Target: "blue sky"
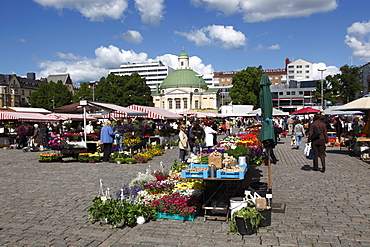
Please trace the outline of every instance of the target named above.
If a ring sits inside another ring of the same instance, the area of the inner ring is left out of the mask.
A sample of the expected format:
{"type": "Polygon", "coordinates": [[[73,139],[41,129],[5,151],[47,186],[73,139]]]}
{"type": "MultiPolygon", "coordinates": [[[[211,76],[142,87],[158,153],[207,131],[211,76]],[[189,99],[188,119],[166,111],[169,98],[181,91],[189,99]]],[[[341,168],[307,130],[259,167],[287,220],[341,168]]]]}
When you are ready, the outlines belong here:
{"type": "MultiPolygon", "coordinates": [[[[370,61],[370,1],[365,0],[132,0],[0,0],[0,8],[2,13],[0,33],[1,42],[0,49],[0,73],[24,76],[29,72],[36,72],[37,78],[46,77],[50,74],[69,73],[74,82],[97,80],[108,74],[108,70],[118,68],[122,62],[137,62],[149,60],[162,60],[165,64],[177,69],[177,57],[183,46],[190,59],[190,66],[200,74],[208,74],[214,71],[236,71],[251,66],[261,66],[265,69],[277,69],[285,67],[285,58],[292,60],[301,58],[314,63],[315,68],[327,68],[325,75],[338,73],[340,67],[346,64],[360,66],[370,61]]],[[[316,80],[320,77],[319,73],[315,73],[316,80]]]]}

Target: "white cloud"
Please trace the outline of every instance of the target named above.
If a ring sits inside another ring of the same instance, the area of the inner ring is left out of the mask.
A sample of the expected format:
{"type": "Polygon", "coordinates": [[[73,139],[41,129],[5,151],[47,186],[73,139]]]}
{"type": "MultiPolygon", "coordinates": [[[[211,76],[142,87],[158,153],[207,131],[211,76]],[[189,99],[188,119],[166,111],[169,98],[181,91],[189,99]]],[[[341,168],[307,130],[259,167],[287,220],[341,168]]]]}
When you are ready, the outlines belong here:
{"type": "Polygon", "coordinates": [[[242,32],[234,30],[233,26],[212,25],[195,30],[191,30],[189,33],[179,32],[174,32],[185,37],[190,41],[193,41],[198,46],[212,45],[219,46],[226,50],[237,49],[241,49],[245,47],[247,42],[247,38],[242,32]]]}
{"type": "MultiPolygon", "coordinates": [[[[202,60],[202,59],[196,56],[191,56],[193,57],[189,57],[189,64],[191,68],[192,69],[198,73],[204,75],[213,74],[214,70],[211,64],[205,65],[202,60]]],[[[165,65],[172,67],[174,69],[178,69],[178,55],[168,54],[164,54],[166,55],[158,56],[154,59],[149,59],[149,61],[158,60],[162,61],[165,65]]]]}
{"type": "Polygon", "coordinates": [[[324,63],[322,62],[318,62],[320,63],[314,63],[312,64],[313,74],[313,80],[321,80],[321,72],[317,69],[323,70],[321,69],[326,69],[323,73],[323,78],[324,80],[326,76],[331,75],[340,74],[340,68],[339,68],[335,66],[328,66],[324,63]]]}
{"type": "Polygon", "coordinates": [[[123,39],[124,39],[129,42],[137,44],[139,44],[141,43],[143,39],[142,35],[138,31],[134,30],[128,30],[128,31],[124,33],[121,35],[123,39]]]}
{"type": "Polygon", "coordinates": [[[365,61],[366,62],[370,61],[370,21],[366,22],[367,21],[363,22],[356,22],[351,25],[347,30],[347,34],[345,37],[345,42],[349,47],[352,51],[353,56],[365,61]]]}
{"type": "Polygon", "coordinates": [[[65,53],[57,52],[56,55],[58,57],[61,59],[70,60],[79,60],[82,58],[79,56],[75,56],[74,54],[70,53],[65,53]]]}
{"type": "Polygon", "coordinates": [[[105,19],[119,19],[123,17],[123,12],[127,9],[128,5],[128,0],[67,0],[33,0],[37,3],[45,7],[49,7],[54,8],[59,10],[66,9],[75,10],[79,12],[84,16],[92,21],[102,21],[105,19]]]}
{"type": "Polygon", "coordinates": [[[27,43],[26,39],[22,38],[21,39],[20,37],[19,42],[26,44],[27,44],[27,43]]]}
{"type": "Polygon", "coordinates": [[[163,19],[164,11],[164,0],[135,0],[135,5],[137,9],[141,14],[141,18],[144,24],[145,23],[155,25],[159,25],[160,21],[163,19]]]}
{"type": "Polygon", "coordinates": [[[243,19],[247,22],[253,22],[266,21],[281,18],[303,17],[307,17],[313,14],[327,12],[337,9],[338,5],[336,0],[293,0],[278,0],[273,1],[253,0],[246,1],[246,0],[191,0],[192,4],[197,7],[204,7],[211,12],[213,10],[222,12],[226,15],[239,14],[243,14],[243,19]]]}
{"type": "Polygon", "coordinates": [[[267,49],[272,50],[280,50],[281,48],[281,46],[277,44],[276,45],[272,45],[268,47],[267,48],[267,49]]]}
{"type": "MultiPolygon", "coordinates": [[[[52,74],[69,73],[73,81],[76,82],[98,80],[102,77],[107,77],[109,69],[114,69],[119,68],[120,64],[126,62],[139,62],[155,60],[161,60],[164,64],[176,69],[178,64],[177,55],[167,54],[160,56],[158,56],[154,59],[148,59],[148,55],[145,53],[137,53],[131,50],[123,50],[111,45],[107,47],[102,46],[95,49],[95,58],[88,58],[75,55],[71,53],[64,54],[60,52],[56,55],[64,61],[42,61],[38,66],[43,69],[39,74],[40,76],[45,78],[52,74]],[[79,58],[79,60],[75,59],[79,58]]],[[[213,70],[212,65],[205,65],[200,58],[193,56],[195,57],[190,57],[190,66],[197,72],[201,74],[212,74],[214,70],[213,70]]]]}

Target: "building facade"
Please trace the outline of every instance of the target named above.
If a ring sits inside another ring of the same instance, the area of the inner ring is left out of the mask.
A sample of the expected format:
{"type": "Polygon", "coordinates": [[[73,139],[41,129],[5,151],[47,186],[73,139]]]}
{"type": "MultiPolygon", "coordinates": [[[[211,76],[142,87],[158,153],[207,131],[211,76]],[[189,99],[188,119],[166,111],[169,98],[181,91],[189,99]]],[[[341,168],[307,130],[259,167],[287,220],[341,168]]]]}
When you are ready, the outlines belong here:
{"type": "Polygon", "coordinates": [[[61,81],[63,85],[65,85],[67,88],[72,94],[73,95],[78,92],[78,88],[74,86],[71,78],[69,74],[67,73],[65,74],[61,74],[49,75],[47,79],[47,81],[50,83],[52,80],[55,84],[56,83],[59,81],[61,81]]]}
{"type": "Polygon", "coordinates": [[[160,61],[155,61],[151,62],[140,62],[142,63],[129,62],[121,64],[119,69],[115,69],[109,70],[109,73],[113,73],[113,74],[122,76],[126,75],[130,75],[133,73],[138,73],[141,77],[146,79],[146,84],[150,87],[151,91],[155,91],[156,89],[163,81],[168,75],[174,71],[174,69],[168,66],[166,66],[160,61]]]}
{"type": "Polygon", "coordinates": [[[178,58],[178,69],[174,71],[165,78],[156,92],[152,94],[154,106],[168,110],[177,113],[189,110],[206,111],[217,111],[219,105],[218,100],[218,89],[209,89],[204,79],[197,73],[190,68],[188,56],[183,49],[178,58]]]}
{"type": "Polygon", "coordinates": [[[308,61],[301,59],[294,60],[293,62],[290,62],[289,59],[286,59],[287,80],[288,81],[292,80],[297,81],[308,81],[313,80],[313,72],[312,63],[308,61]]]}
{"type": "Polygon", "coordinates": [[[359,67],[362,73],[362,77],[361,84],[363,88],[362,92],[356,94],[356,98],[358,98],[362,97],[367,94],[369,94],[370,82],[370,62],[367,63],[359,67]]]}
{"type": "Polygon", "coordinates": [[[16,74],[10,75],[0,75],[0,86],[1,90],[0,97],[0,107],[30,107],[30,97],[32,93],[38,89],[41,83],[46,83],[46,79],[36,80],[36,73],[28,73],[26,78],[15,75],[16,74]]]}

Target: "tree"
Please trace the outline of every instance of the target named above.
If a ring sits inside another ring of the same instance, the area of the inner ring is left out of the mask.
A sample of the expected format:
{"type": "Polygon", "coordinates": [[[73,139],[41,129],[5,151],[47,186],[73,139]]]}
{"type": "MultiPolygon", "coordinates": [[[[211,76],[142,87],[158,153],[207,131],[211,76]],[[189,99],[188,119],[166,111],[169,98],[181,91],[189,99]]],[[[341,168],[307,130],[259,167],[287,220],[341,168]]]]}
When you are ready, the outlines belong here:
{"type": "Polygon", "coordinates": [[[95,97],[98,102],[110,103],[126,107],[133,104],[148,106],[152,105],[152,98],[150,88],[146,83],[145,79],[140,77],[140,74],[134,73],[129,76],[121,76],[110,74],[106,78],[102,77],[95,91],[95,97]]]}
{"type": "Polygon", "coordinates": [[[72,94],[64,84],[60,80],[56,83],[52,81],[49,83],[42,83],[38,89],[31,94],[30,99],[30,103],[32,107],[37,107],[44,108],[50,110],[54,108],[59,107],[70,104],[72,101],[72,94]]]}
{"type": "Polygon", "coordinates": [[[233,79],[233,86],[230,90],[230,95],[233,104],[238,105],[253,105],[256,107],[260,107],[259,97],[259,93],[260,89],[259,84],[263,73],[262,66],[257,67],[248,67],[244,70],[237,72],[233,79]]]}
{"type": "MultiPolygon", "coordinates": [[[[355,100],[355,94],[360,92],[363,88],[361,84],[361,70],[355,66],[351,66],[345,65],[340,68],[341,73],[333,76],[327,76],[326,79],[328,81],[328,85],[324,85],[324,98],[327,100],[331,100],[334,104],[339,102],[343,103],[347,103],[355,100]]],[[[319,88],[321,91],[321,84],[319,88]]]]}
{"type": "Polygon", "coordinates": [[[93,92],[92,88],[90,88],[88,83],[84,82],[80,84],[80,88],[77,93],[73,96],[73,103],[76,103],[81,101],[82,100],[87,100],[92,101],[93,99],[93,92]]]}

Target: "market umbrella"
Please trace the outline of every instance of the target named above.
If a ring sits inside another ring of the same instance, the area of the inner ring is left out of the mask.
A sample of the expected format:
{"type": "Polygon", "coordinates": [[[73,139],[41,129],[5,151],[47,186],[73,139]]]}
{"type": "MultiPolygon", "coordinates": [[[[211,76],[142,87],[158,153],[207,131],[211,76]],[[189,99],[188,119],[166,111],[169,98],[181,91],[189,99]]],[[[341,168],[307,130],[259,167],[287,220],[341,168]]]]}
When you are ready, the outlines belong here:
{"type": "Polygon", "coordinates": [[[307,108],[303,108],[299,110],[292,112],[291,115],[300,115],[311,114],[320,112],[321,111],[310,107],[305,107],[307,108]]]}
{"type": "Polygon", "coordinates": [[[358,111],[356,110],[362,111],[366,111],[370,110],[370,94],[366,94],[368,95],[365,95],[361,98],[357,99],[353,101],[338,107],[336,110],[345,111],[358,111]]]}
{"type": "Polygon", "coordinates": [[[265,149],[266,149],[267,157],[266,157],[268,165],[268,184],[269,192],[272,193],[272,180],[270,156],[272,148],[274,148],[276,144],[276,140],[274,131],[274,127],[272,118],[273,106],[270,88],[271,83],[268,78],[267,74],[263,74],[260,83],[260,99],[261,111],[263,120],[262,125],[258,139],[262,142],[265,149]]]}

